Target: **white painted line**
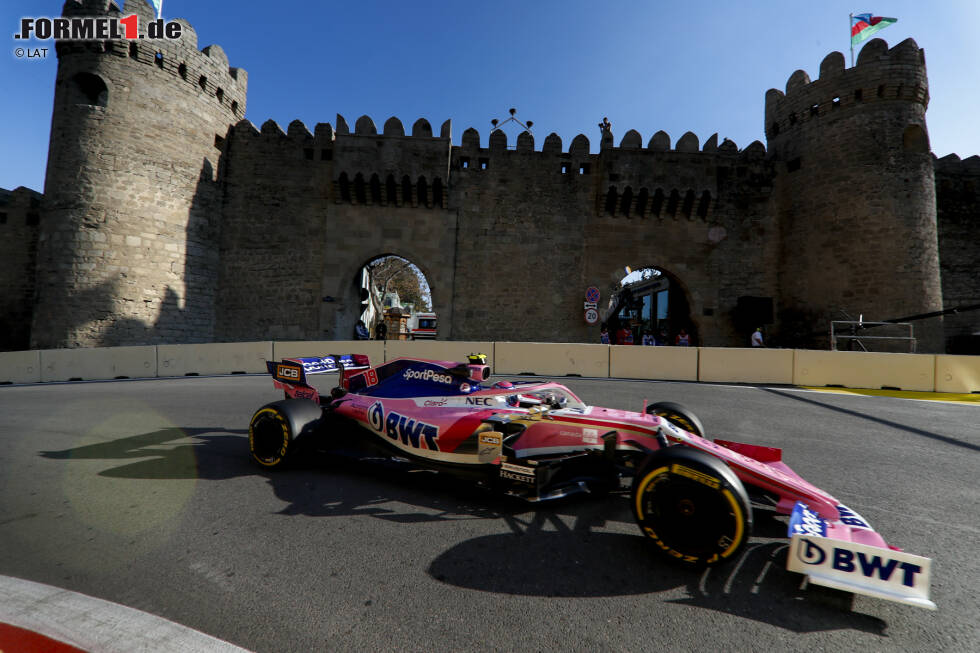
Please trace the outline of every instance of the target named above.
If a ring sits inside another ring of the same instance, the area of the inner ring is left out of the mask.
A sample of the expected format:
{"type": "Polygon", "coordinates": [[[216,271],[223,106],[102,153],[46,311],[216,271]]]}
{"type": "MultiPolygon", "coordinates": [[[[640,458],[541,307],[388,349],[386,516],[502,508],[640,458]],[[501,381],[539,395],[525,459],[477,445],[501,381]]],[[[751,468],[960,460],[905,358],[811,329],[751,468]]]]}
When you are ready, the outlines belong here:
{"type": "Polygon", "coordinates": [[[0,575],[0,621],[35,632],[82,649],[104,653],[162,653],[166,652],[225,653],[248,653],[245,649],[154,615],[90,596],[26,580],[0,575]]]}

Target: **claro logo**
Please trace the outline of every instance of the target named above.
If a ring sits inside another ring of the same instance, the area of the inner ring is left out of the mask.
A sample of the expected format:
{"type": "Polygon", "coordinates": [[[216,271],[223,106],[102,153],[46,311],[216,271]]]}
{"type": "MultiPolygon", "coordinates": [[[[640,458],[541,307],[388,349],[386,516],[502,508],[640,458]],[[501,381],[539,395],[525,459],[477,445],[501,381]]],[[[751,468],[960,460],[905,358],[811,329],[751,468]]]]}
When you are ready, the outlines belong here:
{"type": "Polygon", "coordinates": [[[423,371],[410,369],[405,371],[403,378],[407,380],[415,380],[430,381],[448,384],[452,384],[453,380],[451,376],[446,374],[441,374],[432,369],[428,369],[423,371]]]}

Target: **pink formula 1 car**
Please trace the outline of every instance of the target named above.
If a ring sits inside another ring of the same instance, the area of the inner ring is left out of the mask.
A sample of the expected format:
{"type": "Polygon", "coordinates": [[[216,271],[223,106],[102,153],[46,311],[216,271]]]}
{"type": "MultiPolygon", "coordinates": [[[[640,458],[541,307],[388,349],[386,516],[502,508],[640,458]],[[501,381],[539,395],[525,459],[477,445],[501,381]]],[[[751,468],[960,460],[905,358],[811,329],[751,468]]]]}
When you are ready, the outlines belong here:
{"type": "Polygon", "coordinates": [[[287,398],[261,407],[250,420],[249,443],[252,460],[266,468],[281,468],[307,448],[347,452],[354,451],[452,474],[535,503],[579,493],[606,493],[620,488],[622,477],[632,477],[631,507],[642,533],[666,556],[692,566],[715,565],[733,559],[749,539],[753,520],[751,496],[790,516],[788,569],[808,575],[810,582],[935,610],[929,598],[930,560],[892,548],[859,515],[802,478],[782,462],[780,449],[706,438],[699,419],[677,403],[656,403],[637,413],[587,405],[561,383],[531,381],[491,383],[485,356],[473,356],[465,363],[399,358],[371,368],[367,357],[354,355],[290,359],[268,363],[270,373],[287,398]],[[308,375],[338,371],[340,384],[325,398],[308,381],[308,375]]]}

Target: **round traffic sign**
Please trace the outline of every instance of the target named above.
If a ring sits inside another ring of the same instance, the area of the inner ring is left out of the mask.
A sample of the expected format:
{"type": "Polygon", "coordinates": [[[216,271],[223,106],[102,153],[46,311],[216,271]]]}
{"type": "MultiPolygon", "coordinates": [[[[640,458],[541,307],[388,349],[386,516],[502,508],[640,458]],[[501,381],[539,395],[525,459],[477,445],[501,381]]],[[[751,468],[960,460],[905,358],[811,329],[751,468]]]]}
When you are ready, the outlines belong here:
{"type": "Polygon", "coordinates": [[[590,286],[586,291],[585,297],[587,302],[598,302],[600,298],[600,292],[598,288],[594,286],[590,286]]]}
{"type": "Polygon", "coordinates": [[[590,308],[586,310],[584,316],[587,323],[591,325],[596,323],[599,318],[598,310],[590,308]]]}

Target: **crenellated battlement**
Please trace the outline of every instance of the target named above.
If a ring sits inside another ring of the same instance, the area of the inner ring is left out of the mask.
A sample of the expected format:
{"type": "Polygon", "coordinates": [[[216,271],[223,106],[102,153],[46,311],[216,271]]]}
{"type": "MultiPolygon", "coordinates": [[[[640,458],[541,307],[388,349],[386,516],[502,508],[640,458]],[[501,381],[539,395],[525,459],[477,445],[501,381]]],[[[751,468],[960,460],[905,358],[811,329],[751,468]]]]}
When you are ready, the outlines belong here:
{"type": "Polygon", "coordinates": [[[934,165],[936,172],[946,175],[973,176],[980,176],[980,156],[974,155],[961,160],[959,156],[955,154],[950,154],[946,156],[935,160],[934,165]]]}
{"type": "MultiPolygon", "coordinates": [[[[644,149],[642,135],[636,130],[630,129],[623,137],[618,147],[611,144],[602,145],[600,151],[606,153],[635,151],[642,152],[707,153],[742,154],[750,158],[758,156],[760,148],[765,155],[765,146],[757,140],[741,151],[735,143],[727,138],[719,146],[717,133],[708,138],[701,148],[697,135],[689,131],[682,135],[675,147],[671,149],[671,138],[665,131],[658,131],[652,136],[644,149]]],[[[479,152],[485,153],[513,151],[527,153],[534,152],[534,135],[526,131],[520,133],[514,149],[509,147],[506,133],[501,130],[496,130],[491,133],[487,149],[480,146],[481,137],[479,132],[471,127],[464,131],[460,148],[464,152],[469,154],[479,152]]],[[[586,135],[580,133],[573,139],[568,150],[563,150],[562,138],[552,131],[544,140],[540,153],[569,157],[589,155],[591,143],[586,135]]],[[[602,137],[605,141],[612,141],[612,134],[607,134],[602,137]]]]}
{"type": "MultiPolygon", "coordinates": [[[[263,137],[274,139],[287,138],[306,148],[334,148],[338,139],[345,137],[372,137],[372,143],[360,142],[357,149],[383,147],[378,138],[399,138],[399,147],[411,148],[414,139],[423,147],[430,147],[434,140],[451,143],[461,157],[466,158],[495,155],[510,152],[556,156],[564,158],[585,158],[597,156],[590,153],[591,142],[587,136],[579,134],[573,138],[567,150],[563,148],[562,138],[552,131],[544,140],[539,151],[535,149],[536,140],[533,134],[525,131],[518,134],[515,146],[511,147],[506,133],[501,130],[492,130],[486,147],[482,147],[480,132],[472,127],[466,129],[457,143],[452,143],[452,120],[445,120],[436,136],[428,120],[420,118],[412,124],[411,133],[407,134],[402,121],[393,115],[386,120],[380,134],[372,117],[363,115],[356,119],[353,132],[344,116],[337,114],[335,127],[329,123],[317,123],[313,132],[300,120],[293,120],[285,130],[274,120],[269,119],[259,128],[249,120],[242,119],[234,127],[239,136],[263,137]]],[[[644,148],[641,133],[630,129],[621,139],[619,146],[609,145],[600,150],[609,157],[621,153],[653,153],[722,154],[748,160],[765,158],[766,146],[758,140],[741,150],[734,141],[726,138],[719,144],[716,132],[701,145],[697,135],[689,131],[682,135],[672,148],[670,135],[661,130],[652,135],[644,148]]],[[[306,159],[314,158],[305,153],[306,159]]]]}
{"type": "Polygon", "coordinates": [[[845,68],[844,54],[837,52],[829,53],[820,64],[819,77],[813,81],[804,70],[797,70],[788,78],[784,92],[773,88],[766,92],[765,109],[766,134],[769,141],[821,118],[860,106],[886,101],[900,101],[921,104],[924,111],[929,99],[924,53],[910,37],[890,49],[883,39],[872,39],[861,50],[855,67],[845,68]]]}
{"type": "MultiPolygon", "coordinates": [[[[134,40],[124,39],[82,42],[59,41],[55,47],[59,58],[73,54],[87,53],[104,54],[158,68],[163,73],[209,97],[228,112],[230,120],[243,117],[246,109],[247,72],[239,68],[231,67],[226,54],[219,45],[210,45],[199,50],[196,30],[184,19],[166,19],[181,23],[181,37],[175,40],[142,38],[134,40]]],[[[156,18],[154,11],[146,0],[126,0],[124,8],[120,11],[119,3],[108,0],[67,0],[63,9],[64,16],[122,16],[136,14],[139,18],[139,34],[145,36],[148,23],[156,18]]]]}

